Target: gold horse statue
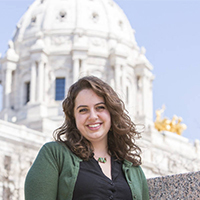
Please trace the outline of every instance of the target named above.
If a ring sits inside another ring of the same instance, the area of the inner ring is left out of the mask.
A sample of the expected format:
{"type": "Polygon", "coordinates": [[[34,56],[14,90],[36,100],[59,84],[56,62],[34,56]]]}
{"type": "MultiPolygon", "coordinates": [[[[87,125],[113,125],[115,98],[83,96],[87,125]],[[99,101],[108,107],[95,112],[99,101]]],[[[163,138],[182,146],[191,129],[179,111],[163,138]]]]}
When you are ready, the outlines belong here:
{"type": "Polygon", "coordinates": [[[188,127],[184,124],[180,122],[182,122],[182,118],[181,117],[177,117],[175,114],[172,119],[173,120],[169,120],[169,119],[165,117],[166,118],[162,118],[162,114],[164,113],[165,109],[165,105],[163,105],[161,109],[156,110],[156,119],[154,123],[155,128],[159,131],[167,131],[177,133],[179,135],[183,134],[181,133],[188,127]]]}

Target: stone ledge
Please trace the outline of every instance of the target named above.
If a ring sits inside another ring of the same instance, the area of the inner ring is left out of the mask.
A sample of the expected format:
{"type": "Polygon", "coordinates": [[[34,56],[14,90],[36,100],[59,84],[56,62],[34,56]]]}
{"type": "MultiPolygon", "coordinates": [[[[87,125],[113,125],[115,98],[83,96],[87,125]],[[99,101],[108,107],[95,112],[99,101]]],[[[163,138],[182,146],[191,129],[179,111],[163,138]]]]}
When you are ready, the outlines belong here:
{"type": "Polygon", "coordinates": [[[174,200],[172,199],[181,200],[190,200],[188,199],[195,200],[200,199],[200,170],[199,172],[195,172],[175,175],[162,177],[152,178],[147,180],[149,189],[150,199],[151,200],[174,200]]]}

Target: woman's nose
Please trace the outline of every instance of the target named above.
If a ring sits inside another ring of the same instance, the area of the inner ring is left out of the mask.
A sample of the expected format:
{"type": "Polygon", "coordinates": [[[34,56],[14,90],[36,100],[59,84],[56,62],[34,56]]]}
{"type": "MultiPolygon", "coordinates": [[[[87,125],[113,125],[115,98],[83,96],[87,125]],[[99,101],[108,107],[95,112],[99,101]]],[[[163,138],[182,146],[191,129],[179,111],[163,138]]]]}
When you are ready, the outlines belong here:
{"type": "Polygon", "coordinates": [[[89,119],[96,120],[98,117],[97,112],[95,110],[91,109],[90,112],[90,114],[89,119]]]}

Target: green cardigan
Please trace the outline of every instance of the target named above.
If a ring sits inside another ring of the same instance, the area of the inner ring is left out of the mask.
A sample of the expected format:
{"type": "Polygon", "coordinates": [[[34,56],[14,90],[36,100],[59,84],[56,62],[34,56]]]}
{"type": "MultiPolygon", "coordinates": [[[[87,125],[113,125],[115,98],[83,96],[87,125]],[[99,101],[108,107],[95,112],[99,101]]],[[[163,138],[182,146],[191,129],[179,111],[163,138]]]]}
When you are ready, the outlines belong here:
{"type": "MultiPolygon", "coordinates": [[[[71,152],[64,144],[57,142],[51,142],[45,144],[41,149],[37,157],[27,175],[25,182],[25,200],[72,200],[75,183],[78,175],[80,162],[83,161],[71,152]]],[[[149,200],[148,188],[146,179],[142,170],[140,166],[136,167],[132,166],[132,163],[126,160],[125,160],[123,164],[123,170],[128,183],[131,189],[132,193],[133,199],[142,200],[149,200]]]]}

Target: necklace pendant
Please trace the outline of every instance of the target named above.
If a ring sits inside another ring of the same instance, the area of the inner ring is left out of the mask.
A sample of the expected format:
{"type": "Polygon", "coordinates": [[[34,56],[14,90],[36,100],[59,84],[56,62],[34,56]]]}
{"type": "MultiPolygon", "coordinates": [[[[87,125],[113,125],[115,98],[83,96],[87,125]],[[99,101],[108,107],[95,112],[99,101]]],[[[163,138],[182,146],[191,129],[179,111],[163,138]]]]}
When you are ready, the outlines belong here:
{"type": "Polygon", "coordinates": [[[106,163],[107,161],[106,157],[102,158],[104,157],[99,157],[98,160],[98,162],[102,163],[106,163]]]}

